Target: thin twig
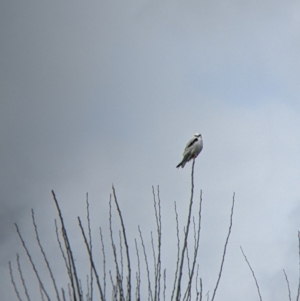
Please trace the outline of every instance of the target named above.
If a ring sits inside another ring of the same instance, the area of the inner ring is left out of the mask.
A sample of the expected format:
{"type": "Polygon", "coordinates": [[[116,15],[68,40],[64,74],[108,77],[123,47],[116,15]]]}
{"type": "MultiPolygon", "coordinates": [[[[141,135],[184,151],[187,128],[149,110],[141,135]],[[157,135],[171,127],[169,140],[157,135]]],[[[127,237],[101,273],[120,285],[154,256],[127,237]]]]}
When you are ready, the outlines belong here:
{"type": "Polygon", "coordinates": [[[64,242],[68,257],[69,265],[71,269],[72,273],[71,274],[71,283],[73,294],[74,301],[77,301],[76,290],[80,301],[82,300],[82,297],[80,292],[78,275],[77,272],[75,262],[67,233],[60,207],[55,194],[53,190],[52,189],[52,194],[56,207],[59,217],[61,224],[61,229],[64,242]],[[75,280],[75,284],[74,285],[73,277],[74,275],[75,280]],[[76,283],[76,289],[75,286],[76,283]]]}
{"type": "Polygon", "coordinates": [[[37,226],[35,219],[34,211],[32,208],[31,212],[32,216],[32,221],[34,228],[37,242],[39,246],[40,250],[42,254],[47,267],[49,273],[51,278],[56,295],[58,301],[60,301],[60,297],[56,283],[55,278],[52,271],[50,264],[47,258],[46,254],[42,245],[40,239],[37,226]]]}
{"type": "MultiPolygon", "coordinates": [[[[72,284],[73,282],[73,280],[71,268],[69,264],[66,256],[61,243],[59,236],[58,229],[57,221],[56,219],[54,220],[55,224],[55,229],[57,241],[63,258],[65,263],[66,268],[68,273],[69,278],[72,284]]],[[[71,287],[73,287],[73,291],[75,290],[74,286],[71,287]]],[[[70,299],[71,301],[71,298],[70,299]]]]}
{"type": "Polygon", "coordinates": [[[123,284],[124,272],[123,250],[122,244],[123,246],[122,239],[121,231],[119,229],[119,245],[120,249],[119,247],[120,255],[120,264],[121,270],[120,274],[121,278],[121,281],[123,284]]]}
{"type": "MultiPolygon", "coordinates": [[[[191,270],[190,263],[189,250],[189,246],[187,243],[186,251],[187,263],[186,267],[187,265],[188,277],[191,278],[191,270]]],[[[185,298],[184,296],[183,301],[185,298]]]]}
{"type": "Polygon", "coordinates": [[[73,301],[72,298],[72,292],[74,291],[72,287],[72,291],[71,289],[71,285],[69,284],[68,284],[68,290],[69,300],[72,301],[73,301]]]}
{"type": "Polygon", "coordinates": [[[206,295],[207,297],[207,301],[209,301],[209,290],[206,295]]]}
{"type": "Polygon", "coordinates": [[[241,246],[240,247],[241,251],[248,266],[252,273],[253,277],[254,278],[258,293],[260,300],[261,301],[262,301],[262,299],[261,295],[260,290],[257,279],[255,275],[254,271],[251,266],[241,246]]]}
{"type": "Polygon", "coordinates": [[[173,283],[173,287],[171,297],[171,301],[173,301],[174,295],[175,292],[178,275],[179,264],[180,256],[180,241],[179,228],[178,213],[177,211],[176,202],[174,202],[175,217],[176,221],[176,225],[177,243],[177,257],[176,266],[175,277],[173,283]]]}
{"type": "Polygon", "coordinates": [[[117,285],[119,290],[120,297],[120,301],[122,301],[124,300],[124,296],[123,289],[122,281],[120,273],[119,265],[117,257],[117,253],[116,248],[113,237],[112,222],[112,213],[111,200],[111,196],[110,194],[109,207],[109,226],[110,232],[111,244],[113,251],[114,260],[115,264],[116,272],[117,285]]]}
{"type": "Polygon", "coordinates": [[[139,301],[141,300],[140,295],[141,276],[140,267],[140,260],[138,248],[137,244],[137,240],[135,238],[135,243],[137,259],[137,264],[136,281],[136,300],[139,301]]]}
{"type": "Polygon", "coordinates": [[[191,194],[189,208],[188,216],[187,221],[185,234],[184,239],[184,243],[182,249],[180,263],[179,267],[178,276],[177,287],[176,296],[175,300],[178,301],[180,300],[181,294],[181,281],[182,277],[184,260],[185,256],[185,252],[187,247],[187,243],[189,231],[189,227],[190,225],[192,208],[194,191],[194,173],[195,159],[193,159],[191,175],[191,194]]]}
{"type": "Polygon", "coordinates": [[[79,284],[80,294],[82,297],[82,301],[83,299],[83,294],[84,296],[83,292],[81,279],[79,279],[79,284]]]}
{"type": "Polygon", "coordinates": [[[286,281],[289,295],[289,301],[291,301],[291,292],[288,278],[286,273],[284,269],[283,270],[286,281]]]}
{"type": "Polygon", "coordinates": [[[67,259],[62,246],[59,236],[58,229],[57,221],[56,219],[54,220],[55,224],[55,229],[57,241],[59,245],[60,250],[66,266],[68,273],[70,272],[70,267],[69,267],[67,259]]]}
{"type": "MultiPolygon", "coordinates": [[[[154,187],[152,185],[153,201],[154,205],[156,222],[157,234],[157,262],[155,256],[155,252],[153,252],[154,254],[155,274],[155,290],[154,299],[155,301],[160,299],[160,291],[161,271],[161,245],[162,233],[161,212],[161,204],[159,186],[157,188],[157,202],[156,200],[154,187]]],[[[151,233],[151,239],[152,237],[152,231],[151,233]]]]}
{"type": "MultiPolygon", "coordinates": [[[[151,242],[152,252],[154,265],[155,279],[155,283],[156,281],[157,268],[156,263],[156,256],[153,237],[153,233],[151,230],[150,234],[151,238],[151,242]]],[[[156,296],[156,284],[155,286],[155,294],[156,296]]],[[[153,297],[156,298],[155,296],[153,297]]]]}
{"type": "Polygon", "coordinates": [[[104,300],[106,300],[106,260],[104,244],[102,232],[101,226],[100,228],[100,237],[102,250],[103,262],[103,292],[104,300]]]}
{"type": "Polygon", "coordinates": [[[199,264],[197,264],[197,269],[196,274],[195,285],[196,297],[196,301],[198,301],[200,293],[199,294],[198,286],[199,270],[199,264]]]}
{"type": "Polygon", "coordinates": [[[144,258],[146,266],[148,282],[148,300],[149,300],[153,301],[153,297],[152,293],[151,284],[149,268],[148,262],[147,255],[143,239],[142,233],[140,227],[138,227],[139,232],[142,245],[144,256],[144,258]]]}
{"type": "Polygon", "coordinates": [[[163,301],[167,300],[166,299],[166,269],[164,269],[163,280],[164,287],[163,290],[163,301]]]}
{"type": "Polygon", "coordinates": [[[213,301],[215,297],[216,293],[221,277],[223,269],[223,267],[225,260],[226,253],[227,247],[231,232],[233,220],[234,205],[235,201],[235,194],[233,194],[233,198],[231,210],[230,220],[230,224],[227,237],[226,240],[223,253],[222,260],[219,273],[218,278],[216,285],[214,289],[213,295],[211,301],[213,301]]]}
{"type": "Polygon", "coordinates": [[[102,301],[104,301],[103,293],[99,278],[99,276],[97,272],[97,270],[95,266],[92,253],[89,247],[89,244],[85,233],[81,222],[80,217],[78,217],[78,221],[80,229],[81,229],[82,235],[83,236],[87,251],[89,255],[90,264],[94,272],[96,278],[96,282],[99,290],[100,296],[102,301]]]}
{"type": "Polygon", "coordinates": [[[120,220],[121,223],[123,236],[125,245],[127,260],[128,277],[127,280],[127,300],[130,301],[131,301],[131,268],[130,263],[129,248],[127,240],[125,228],[122,215],[119,206],[114,186],[112,186],[113,193],[114,199],[116,205],[120,220]]]}
{"type": "Polygon", "coordinates": [[[62,293],[63,301],[66,301],[65,292],[63,288],[61,288],[62,293]]]}
{"type": "Polygon", "coordinates": [[[11,282],[14,288],[14,290],[16,294],[19,301],[22,301],[21,297],[15,282],[12,269],[11,263],[9,260],[9,269],[11,282]]]}
{"type": "Polygon", "coordinates": [[[195,240],[194,251],[192,267],[190,274],[189,280],[187,288],[185,295],[187,297],[191,295],[191,290],[194,273],[196,263],[198,252],[200,239],[201,227],[201,219],[202,201],[202,189],[200,192],[200,201],[198,213],[198,227],[196,232],[195,223],[194,221],[194,242],[195,240]]]}
{"type": "MultiPolygon", "coordinates": [[[[86,193],[86,204],[87,218],[88,228],[89,244],[90,252],[92,253],[93,246],[92,245],[91,225],[90,216],[89,202],[88,197],[88,193],[86,193]]],[[[93,299],[93,269],[91,265],[90,267],[90,292],[89,297],[90,301],[94,300],[93,299]]]]}
{"type": "Polygon", "coordinates": [[[44,294],[43,290],[41,286],[39,286],[40,290],[41,300],[44,301],[45,301],[44,294]]]}
{"type": "Polygon", "coordinates": [[[200,278],[200,300],[198,301],[202,301],[203,288],[202,285],[202,278],[200,278]]]}
{"type": "MultiPolygon", "coordinates": [[[[86,301],[91,301],[91,297],[89,296],[91,296],[90,289],[90,282],[89,275],[86,275],[86,279],[87,277],[86,282],[87,291],[86,294],[86,301]]],[[[93,274],[93,269],[92,272],[93,274]]]]}
{"type": "MultiPolygon", "coordinates": [[[[113,301],[117,300],[118,288],[118,284],[114,284],[111,271],[109,271],[110,278],[112,286],[112,299],[113,301]]],[[[117,281],[118,283],[118,280],[117,281]]]]}
{"type": "Polygon", "coordinates": [[[18,254],[16,255],[17,261],[18,270],[22,284],[27,300],[30,301],[30,299],[26,283],[25,284],[25,280],[22,272],[20,261],[19,255],[18,254]]]}
{"type": "Polygon", "coordinates": [[[151,242],[153,258],[154,272],[154,301],[158,300],[157,299],[157,274],[158,274],[156,262],[156,256],[154,244],[153,238],[153,234],[151,230],[150,236],[151,234],[151,242]]]}
{"type": "Polygon", "coordinates": [[[27,256],[30,262],[37,279],[39,283],[41,289],[45,294],[48,300],[49,301],[50,301],[50,298],[47,292],[46,291],[41,279],[34,263],[31,255],[20,232],[17,224],[15,223],[16,230],[21,241],[24,249],[25,249],[27,256]]]}

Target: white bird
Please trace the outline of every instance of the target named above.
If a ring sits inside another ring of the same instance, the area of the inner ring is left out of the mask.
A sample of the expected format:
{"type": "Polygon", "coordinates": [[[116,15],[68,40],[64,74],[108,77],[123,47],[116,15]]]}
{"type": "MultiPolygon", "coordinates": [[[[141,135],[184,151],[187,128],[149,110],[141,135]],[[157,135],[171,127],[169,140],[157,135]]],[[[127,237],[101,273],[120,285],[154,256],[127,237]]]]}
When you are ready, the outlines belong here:
{"type": "Polygon", "coordinates": [[[183,168],[187,162],[191,160],[196,158],[202,150],[203,148],[203,142],[201,134],[197,133],[195,133],[194,136],[194,138],[189,141],[186,146],[183,154],[183,158],[181,162],[175,167],[177,168],[181,167],[183,168]]]}

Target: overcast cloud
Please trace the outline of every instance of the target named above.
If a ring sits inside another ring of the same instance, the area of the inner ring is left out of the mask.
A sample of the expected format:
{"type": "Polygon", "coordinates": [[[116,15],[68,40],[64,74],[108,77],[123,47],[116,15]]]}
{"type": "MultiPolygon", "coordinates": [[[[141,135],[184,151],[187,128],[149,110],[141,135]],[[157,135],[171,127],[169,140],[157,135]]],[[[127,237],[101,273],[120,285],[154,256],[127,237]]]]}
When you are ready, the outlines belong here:
{"type": "MultiPolygon", "coordinates": [[[[197,160],[195,174],[196,196],[203,190],[203,227],[200,256],[205,292],[212,291],[217,275],[229,220],[232,195],[236,192],[236,204],[233,230],[217,300],[253,300],[258,297],[254,282],[239,249],[242,245],[256,273],[264,300],[282,300],[288,296],[282,269],[286,269],[292,290],[292,298],[296,297],[298,273],[298,243],[297,232],[300,227],[300,191],[299,187],[300,149],[300,4],[296,1],[126,1],[33,1],[18,2],[3,0],[0,5],[0,141],[1,145],[0,162],[1,169],[0,194],[0,287],[5,288],[1,295],[3,301],[15,300],[15,296],[9,280],[8,261],[15,261],[15,254],[19,252],[26,273],[30,268],[14,229],[14,222],[18,223],[29,244],[34,241],[29,209],[34,208],[41,231],[51,255],[57,248],[53,231],[54,208],[50,191],[55,190],[69,225],[75,246],[82,244],[76,226],[76,216],[85,216],[85,193],[89,193],[95,232],[100,225],[106,228],[109,195],[114,182],[132,240],[138,235],[137,224],[147,231],[154,226],[151,185],[160,185],[165,234],[175,235],[173,225],[175,200],[183,222],[186,213],[190,186],[190,163],[182,170],[175,170],[186,143],[195,132],[201,132],[205,146],[197,160]]],[[[61,267],[54,262],[58,272],[61,267]]]]}

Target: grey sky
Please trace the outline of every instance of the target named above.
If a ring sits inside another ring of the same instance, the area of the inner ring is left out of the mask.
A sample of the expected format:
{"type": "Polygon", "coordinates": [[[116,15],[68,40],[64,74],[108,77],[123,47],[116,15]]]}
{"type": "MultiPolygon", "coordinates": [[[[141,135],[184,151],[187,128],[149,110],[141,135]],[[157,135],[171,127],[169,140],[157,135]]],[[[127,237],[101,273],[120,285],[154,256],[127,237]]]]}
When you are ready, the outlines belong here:
{"type": "Polygon", "coordinates": [[[160,185],[163,209],[167,232],[172,231],[173,202],[177,201],[183,219],[186,211],[189,192],[190,163],[184,170],[176,170],[186,143],[196,131],[203,135],[204,148],[196,163],[196,190],[203,189],[203,230],[200,254],[206,291],[211,290],[215,281],[228,225],[232,193],[236,191],[236,207],[233,232],[219,294],[221,300],[252,300],[257,297],[253,280],[238,248],[242,245],[256,272],[265,300],[282,300],[288,296],[282,271],[285,267],[290,279],[294,299],[297,286],[298,257],[297,231],[300,227],[299,185],[300,149],[300,85],[300,4],[295,1],[226,1],[102,1],[42,2],[30,0],[25,2],[2,1],[0,5],[0,107],[1,174],[0,189],[0,287],[6,287],[3,301],[9,301],[15,298],[8,277],[8,261],[13,260],[17,251],[26,261],[12,223],[17,222],[31,242],[30,208],[34,208],[45,237],[51,234],[55,215],[50,190],[55,190],[70,224],[76,226],[76,216],[84,214],[85,193],[89,191],[95,227],[106,223],[109,195],[114,182],[132,237],[137,236],[137,224],[147,229],[153,225],[151,194],[151,185],[160,185]]]}

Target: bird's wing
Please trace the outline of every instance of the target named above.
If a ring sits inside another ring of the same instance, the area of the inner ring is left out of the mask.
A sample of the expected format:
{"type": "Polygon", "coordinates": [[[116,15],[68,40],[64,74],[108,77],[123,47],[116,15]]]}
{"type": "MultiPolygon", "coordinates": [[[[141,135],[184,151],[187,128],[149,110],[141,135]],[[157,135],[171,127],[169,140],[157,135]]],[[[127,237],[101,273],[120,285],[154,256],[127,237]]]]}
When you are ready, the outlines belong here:
{"type": "Polygon", "coordinates": [[[192,153],[190,152],[194,149],[195,143],[199,140],[196,138],[194,138],[190,140],[187,144],[184,151],[183,156],[187,156],[185,155],[192,153]]]}
{"type": "Polygon", "coordinates": [[[187,144],[185,150],[190,147],[199,140],[197,139],[199,138],[194,138],[190,140],[187,144]]]}

